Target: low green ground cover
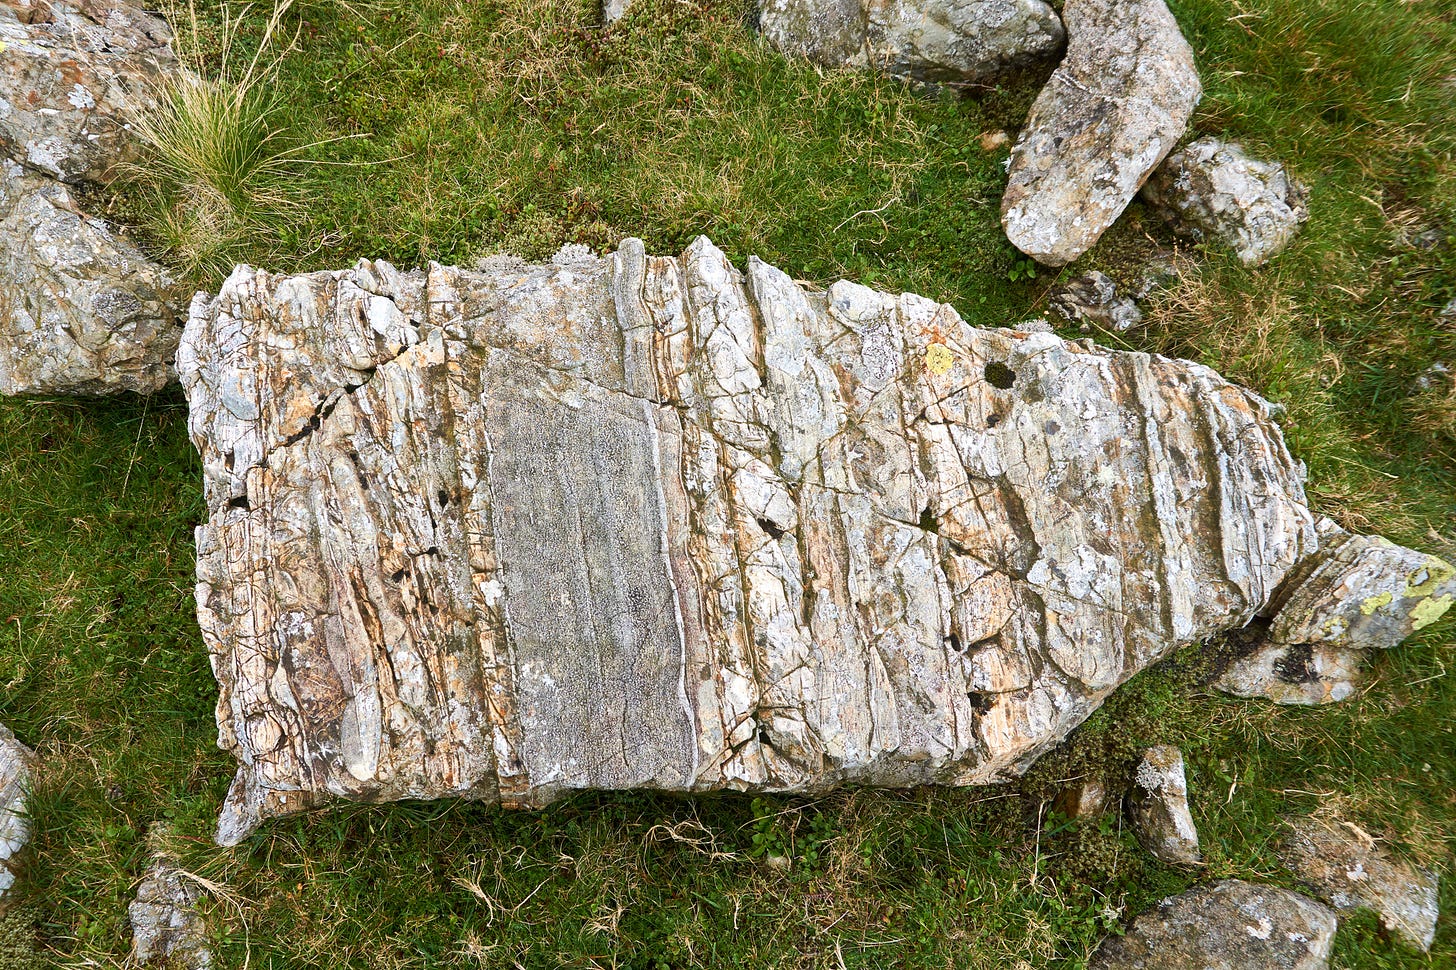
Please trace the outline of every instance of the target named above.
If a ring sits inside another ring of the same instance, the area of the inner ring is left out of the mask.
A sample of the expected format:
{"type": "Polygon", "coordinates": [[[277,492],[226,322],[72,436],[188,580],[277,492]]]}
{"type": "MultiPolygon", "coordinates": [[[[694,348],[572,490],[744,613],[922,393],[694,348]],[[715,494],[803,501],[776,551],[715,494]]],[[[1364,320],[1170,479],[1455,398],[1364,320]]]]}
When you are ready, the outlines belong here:
{"type": "MultiPolygon", "coordinates": [[[[0,966],[120,967],[130,942],[124,914],[144,864],[146,826],[166,817],[187,868],[210,889],[206,909],[223,967],[1077,967],[1104,934],[1162,895],[1223,875],[1284,882],[1270,852],[1282,815],[1333,808],[1413,858],[1445,869],[1456,828],[1456,625],[1447,619],[1377,661],[1371,689],[1335,708],[1295,710],[1225,699],[1204,687],[1214,646],[1188,650],[1135,680],[1018,786],[958,791],[846,792],[815,799],[591,794],[530,814],[449,802],[339,808],[273,823],[234,851],[208,841],[233,765],[212,745],[214,688],[193,618],[191,529],[202,517],[199,467],[186,437],[184,401],[175,391],[146,400],[2,402],[0,413],[0,719],[40,750],[46,765],[33,799],[35,837],[18,903],[0,922],[0,966]],[[1124,773],[1143,745],[1180,743],[1208,863],[1197,872],[1165,867],[1144,854],[1119,823],[1069,825],[1047,807],[1059,781],[1095,770],[1124,773]]],[[[1040,78],[934,97],[866,74],[821,72],[761,47],[735,2],[648,0],[622,25],[603,30],[589,1],[308,0],[279,17],[248,105],[288,164],[258,166],[234,143],[230,173],[140,173],[113,207],[200,287],[214,287],[235,260],[286,270],[341,266],[361,256],[463,263],[502,250],[539,259],[570,240],[604,248],[631,234],[668,253],[706,232],[738,262],[755,253],[806,281],[845,277],[952,301],[972,323],[993,327],[1041,314],[1054,272],[1031,274],[997,227],[1006,148],[982,149],[980,135],[1018,126],[1040,78]]],[[[1456,320],[1439,312],[1456,294],[1456,12],[1445,0],[1175,0],[1208,88],[1193,127],[1285,161],[1312,189],[1310,222],[1294,248],[1260,271],[1182,244],[1183,277],[1154,300],[1149,328],[1098,340],[1202,360],[1286,406],[1291,447],[1309,465],[1311,501],[1346,525],[1456,556],[1456,391],[1420,376],[1438,361],[1456,369],[1456,320]]],[[[271,11],[205,8],[180,33],[212,77],[246,77],[271,11]]],[[[1428,958],[1385,941],[1370,918],[1342,926],[1339,967],[1456,967],[1456,930],[1448,917],[1428,958]]],[[[1065,272],[1096,266],[1123,278],[1172,239],[1135,205],[1095,251],[1065,272]]]]}

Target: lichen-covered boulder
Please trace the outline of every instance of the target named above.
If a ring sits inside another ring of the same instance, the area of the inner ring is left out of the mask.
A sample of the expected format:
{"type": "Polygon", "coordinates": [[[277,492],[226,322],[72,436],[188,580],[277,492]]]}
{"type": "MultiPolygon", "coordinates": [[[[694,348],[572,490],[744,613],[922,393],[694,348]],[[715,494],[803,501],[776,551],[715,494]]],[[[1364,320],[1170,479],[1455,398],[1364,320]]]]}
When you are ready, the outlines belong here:
{"type": "Polygon", "coordinates": [[[1143,197],[1153,209],[1170,222],[1176,230],[1199,239],[1208,239],[1231,249],[1245,265],[1261,265],[1292,242],[1308,215],[1306,204],[1309,190],[1289,177],[1282,164],[1249,158],[1239,145],[1204,137],[1171,154],[1149,179],[1143,189],[1143,197]]]}
{"type": "Polygon", "coordinates": [[[1106,939],[1090,960],[1090,970],[1327,970],[1338,920],[1334,912],[1320,903],[1292,891],[1235,880],[1225,880],[1209,886],[1201,886],[1160,902],[1157,907],[1139,914],[1123,936],[1106,939]]]}
{"type": "Polygon", "coordinates": [[[1385,929],[1411,946],[1427,952],[1433,943],[1439,912],[1439,881],[1435,872],[1408,864],[1377,845],[1369,835],[1355,827],[1332,820],[1305,818],[1290,822],[1290,830],[1279,851],[1280,859],[1291,872],[1338,910],[1369,909],[1378,913],[1385,929]]]}
{"type": "Polygon", "coordinates": [[[1352,535],[1327,518],[1319,520],[1320,552],[1300,565],[1270,608],[1270,627],[1252,652],[1233,661],[1217,682],[1218,688],[1240,697],[1263,697],[1285,704],[1320,704],[1341,701],[1353,693],[1359,683],[1361,665],[1369,651],[1388,648],[1439,620],[1456,601],[1456,567],[1442,559],[1397,545],[1381,537],[1352,535]]]}
{"type": "Polygon", "coordinates": [[[1060,51],[1066,37],[1057,15],[1044,0],[778,0],[763,0],[760,10],[760,29],[768,41],[783,52],[806,56],[825,66],[875,69],[916,80],[934,82],[984,82],[1009,69],[1051,59],[1060,51]]]}
{"type": "Polygon", "coordinates": [[[155,83],[164,72],[179,69],[170,45],[170,31],[162,20],[121,0],[0,0],[0,152],[29,168],[69,182],[106,182],[116,175],[119,164],[137,159],[139,146],[129,127],[133,114],[152,103],[155,83]]]}
{"type": "Polygon", "coordinates": [[[1159,745],[1146,750],[1134,774],[1131,803],[1135,832],[1144,848],[1162,861],[1182,865],[1195,865],[1202,861],[1198,835],[1189,807],[1184,758],[1177,746],[1159,745]]]}
{"type": "Polygon", "coordinates": [[[1300,465],[1289,456],[1267,402],[1196,364],[1061,340],[1051,333],[972,329],[950,306],[842,282],[816,293],[756,259],[743,274],[703,238],[678,258],[650,258],[630,239],[612,257],[401,272],[381,262],[290,278],[239,267],[216,297],[195,300],[177,361],[204,470],[208,521],[198,530],[198,618],[219,684],[220,743],[241,762],[218,834],[235,843],[263,819],[341,797],[369,801],[454,795],[531,807],[578,789],[814,791],[838,784],[981,784],[1013,776],[1090,714],[1115,687],[1177,647],[1247,623],[1271,604],[1289,573],[1319,550],[1300,465]]]}
{"type": "Polygon", "coordinates": [[[9,864],[27,843],[29,836],[26,808],[26,796],[30,781],[30,767],[35,754],[19,742],[7,727],[0,725],[0,897],[14,885],[15,875],[9,864]]]}
{"type": "Polygon", "coordinates": [[[1127,206],[1147,178],[1181,138],[1202,91],[1192,52],[1163,0],[1067,0],[1062,14],[1069,40],[1065,57],[1035,101],[1011,155],[1008,186],[1002,201],[1002,222],[1009,239],[1020,251],[1047,265],[1062,266],[1090,249],[1127,206]]]}
{"type": "Polygon", "coordinates": [[[80,213],[68,188],[54,179],[24,172],[15,162],[0,158],[0,394],[104,394],[130,390],[149,394],[172,380],[172,361],[182,328],[169,304],[178,297],[166,272],[102,222],[80,213]]]}

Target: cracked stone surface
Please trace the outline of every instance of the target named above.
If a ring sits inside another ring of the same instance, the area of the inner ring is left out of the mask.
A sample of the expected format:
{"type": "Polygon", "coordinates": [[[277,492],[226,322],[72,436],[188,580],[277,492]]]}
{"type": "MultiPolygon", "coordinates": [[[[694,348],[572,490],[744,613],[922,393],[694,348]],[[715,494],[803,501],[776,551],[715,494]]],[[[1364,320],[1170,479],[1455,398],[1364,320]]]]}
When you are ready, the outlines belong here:
{"type": "Polygon", "coordinates": [[[1011,155],[1008,186],[1002,202],[1002,224],[1012,244],[1039,262],[1054,266],[1066,264],[1090,249],[1120,214],[1184,132],[1202,91],[1192,51],[1163,0],[1067,0],[1062,13],[1069,40],[1065,57],[1035,101],[1011,155]]]}
{"type": "Polygon", "coordinates": [[[197,903],[202,897],[201,887],[178,868],[175,859],[164,845],[169,832],[165,825],[155,824],[147,834],[151,849],[151,862],[127,911],[133,932],[133,961],[139,964],[160,963],[189,970],[210,970],[212,959],[206,941],[205,927],[197,910],[197,903]]]}
{"type": "Polygon", "coordinates": [[[1004,71],[1051,59],[1061,51],[1066,35],[1054,10],[1042,0],[831,0],[762,0],[759,26],[765,38],[783,52],[805,56],[827,67],[870,68],[921,81],[947,83],[988,81],[1004,71]]]}
{"type": "Polygon", "coordinates": [[[1289,178],[1282,164],[1249,158],[1239,145],[1204,137],[1171,154],[1150,178],[1142,191],[1147,203],[1181,233],[1201,239],[1210,239],[1232,250],[1246,266],[1261,265],[1287,246],[1295,237],[1307,217],[1308,188],[1289,178]]]}
{"type": "Polygon", "coordinates": [[[1131,802],[1134,827],[1139,840],[1145,849],[1162,861],[1176,864],[1193,865],[1202,861],[1198,836],[1189,807],[1184,758],[1177,746],[1159,745],[1146,751],[1135,772],[1131,802]]]}
{"type": "Polygon", "coordinates": [[[1338,919],[1332,909],[1292,891],[1235,880],[1225,880],[1163,900],[1158,906],[1138,915],[1124,936],[1107,938],[1088,964],[1094,970],[1324,970],[1328,967],[1338,919]]]}
{"type": "Polygon", "coordinates": [[[1320,549],[1300,466],[1288,454],[1267,402],[1196,364],[1065,341],[1048,332],[972,329],[950,306],[843,282],[813,293],[757,259],[742,273],[701,237],[678,258],[648,257],[635,239],[611,255],[537,266],[497,259],[474,271],[435,265],[407,274],[379,261],[336,272],[283,277],[240,266],[215,298],[195,299],[177,360],[204,469],[208,522],[198,529],[197,615],[219,685],[219,741],[241,764],[219,825],[219,840],[236,844],[262,820],[339,798],[373,801],[454,795],[529,808],[579,789],[814,791],[837,785],[985,784],[1012,777],[1089,715],[1120,683],[1179,646],[1247,623],[1272,603],[1286,576],[1320,549]]]}
{"type": "Polygon", "coordinates": [[[137,160],[139,146],[129,127],[131,114],[151,103],[154,82],[165,72],[179,69],[170,45],[171,34],[163,20],[118,0],[0,0],[0,151],[29,168],[69,182],[107,182],[116,174],[118,163],[137,160]]]}
{"type": "Polygon", "coordinates": [[[103,222],[80,213],[67,186],[53,179],[27,173],[9,159],[0,159],[0,330],[0,394],[104,394],[122,391],[154,392],[172,380],[172,361],[182,329],[169,303],[176,296],[169,275],[103,222]]]}
{"type": "Polygon", "coordinates": [[[19,742],[8,728],[0,724],[0,898],[14,885],[15,874],[10,867],[10,862],[23,848],[29,839],[29,829],[26,819],[25,803],[30,773],[29,768],[35,754],[19,742]]]}
{"type": "Polygon", "coordinates": [[[1142,323],[1144,315],[1131,297],[1120,293],[1116,281],[1099,271],[1094,270],[1054,287],[1049,296],[1049,307],[1066,320],[1086,325],[1095,324],[1113,331],[1125,332],[1142,323]]]}
{"type": "Polygon", "coordinates": [[[1286,867],[1338,910],[1366,908],[1377,912],[1385,928],[1393,935],[1424,952],[1431,948],[1439,915],[1439,880],[1435,872],[1405,863],[1377,845],[1369,835],[1355,827],[1334,820],[1305,818],[1292,821],[1290,834],[1278,851],[1286,867]]]}
{"type": "Polygon", "coordinates": [[[1319,520],[1320,550],[1289,577],[1284,591],[1271,608],[1273,616],[1267,633],[1251,653],[1232,662],[1215,685],[1236,696],[1266,698],[1282,704],[1313,705],[1337,702],[1353,694],[1362,681],[1361,668],[1370,651],[1390,648],[1440,619],[1456,600],[1456,567],[1442,559],[1396,545],[1380,537],[1351,535],[1329,519],[1319,520]]]}

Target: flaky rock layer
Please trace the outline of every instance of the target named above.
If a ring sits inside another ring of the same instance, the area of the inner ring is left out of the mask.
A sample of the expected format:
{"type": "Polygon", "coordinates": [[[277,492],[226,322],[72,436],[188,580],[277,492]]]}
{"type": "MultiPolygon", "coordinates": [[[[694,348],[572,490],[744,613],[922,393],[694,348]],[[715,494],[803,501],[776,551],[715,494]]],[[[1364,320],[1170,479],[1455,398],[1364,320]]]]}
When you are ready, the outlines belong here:
{"type": "Polygon", "coordinates": [[[231,844],[262,820],[335,797],[368,800],[454,795],[535,807],[576,789],[817,790],[837,784],[984,784],[1012,776],[1084,719],[1115,687],[1176,647],[1246,623],[1270,604],[1285,577],[1319,547],[1302,482],[1264,400],[1197,364],[1064,341],[1049,333],[972,329],[948,306],[843,282],[813,293],[757,259],[742,274],[705,238],[677,258],[648,258],[634,239],[609,258],[402,273],[382,262],[288,278],[241,266],[214,299],[196,300],[177,359],[205,472],[208,522],[198,530],[198,616],[218,680],[220,743],[241,762],[218,835],[231,844]]]}

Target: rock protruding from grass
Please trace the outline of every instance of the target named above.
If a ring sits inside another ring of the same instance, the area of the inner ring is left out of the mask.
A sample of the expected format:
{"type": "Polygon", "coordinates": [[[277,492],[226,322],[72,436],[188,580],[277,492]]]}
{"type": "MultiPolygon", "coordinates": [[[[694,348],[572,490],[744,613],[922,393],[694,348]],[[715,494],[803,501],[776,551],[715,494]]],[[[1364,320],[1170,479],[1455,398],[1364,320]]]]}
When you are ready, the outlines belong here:
{"type": "Polygon", "coordinates": [[[1002,223],[1012,244],[1036,261],[1053,266],[1067,264],[1091,248],[1124,209],[1183,134],[1202,91],[1192,51],[1163,0],[1068,0],[1062,12],[1069,39],[1066,56],[1034,103],[1011,157],[1008,186],[1002,201],[1002,223]]]}
{"type": "Polygon", "coordinates": [[[545,266],[496,259],[473,271],[436,265],[407,274],[379,261],[341,271],[282,277],[241,266],[213,299],[196,299],[178,356],[210,516],[198,533],[198,617],[220,686],[219,742],[241,762],[218,835],[235,843],[261,821],[337,797],[371,801],[452,795],[533,807],[579,789],[818,790],[837,784],[984,784],[1014,776],[1088,716],[1118,685],[1178,647],[1248,624],[1320,545],[1299,465],[1288,453],[1268,402],[1200,365],[1062,340],[1048,332],[972,329],[950,306],[841,281],[818,293],[754,258],[744,274],[704,237],[677,258],[649,258],[635,239],[606,259],[572,252],[545,266]]]}
{"type": "Polygon", "coordinates": [[[1158,906],[1137,916],[1124,936],[1107,939],[1089,962],[1092,970],[1323,970],[1329,966],[1337,920],[1335,913],[1320,903],[1292,891],[1235,880],[1226,880],[1163,900],[1158,906]]]}
{"type": "Polygon", "coordinates": [[[1134,826],[1140,842],[1149,852],[1164,862],[1183,865],[1195,865],[1202,861],[1198,835],[1189,807],[1184,758],[1179,748],[1168,745],[1157,745],[1145,753],[1134,774],[1131,803],[1134,826]]]}
{"type": "Polygon", "coordinates": [[[1236,696],[1268,698],[1282,704],[1315,705],[1340,701],[1352,695],[1361,681],[1361,666],[1369,651],[1389,648],[1440,619],[1456,600],[1456,568],[1445,560],[1394,544],[1380,537],[1350,535],[1329,519],[1319,521],[1321,551],[1290,576],[1271,608],[1272,621],[1252,652],[1235,660],[1222,674],[1216,686],[1236,696]]]}
{"type": "Polygon", "coordinates": [[[1375,840],[1361,829],[1335,819],[1305,818],[1291,822],[1291,830],[1280,850],[1280,858],[1292,873],[1338,910],[1369,909],[1377,913],[1387,931],[1411,946],[1426,952],[1433,943],[1439,912],[1439,880],[1435,872],[1408,864],[1376,844],[1375,840]]]}
{"type": "Polygon", "coordinates": [[[30,781],[30,767],[35,754],[18,741],[9,729],[0,724],[0,897],[14,884],[15,876],[9,864],[25,845],[29,837],[26,809],[26,796],[30,781]]]}
{"type": "Polygon", "coordinates": [[[151,860],[128,911],[133,933],[133,959],[137,964],[160,963],[186,970],[208,970],[213,964],[207,943],[205,927],[196,908],[203,892],[198,882],[178,867],[176,860],[165,844],[170,834],[168,825],[155,823],[148,835],[151,860]]]}
{"type": "Polygon", "coordinates": [[[1169,156],[1143,188],[1144,199],[1182,234],[1209,240],[1232,250],[1245,265],[1256,266],[1266,262],[1292,242],[1308,215],[1306,204],[1308,188],[1290,178],[1282,164],[1249,158],[1239,145],[1203,137],[1169,156]]]}
{"type": "MultiPolygon", "coordinates": [[[[806,56],[825,66],[875,69],[919,81],[943,83],[984,83],[1007,71],[1050,60],[1060,52],[1066,35],[1054,10],[1042,0],[843,0],[827,3],[817,0],[762,0],[759,23],[765,38],[783,52],[806,56]]],[[[609,11],[621,1],[614,0],[607,6],[609,11]]]]}

